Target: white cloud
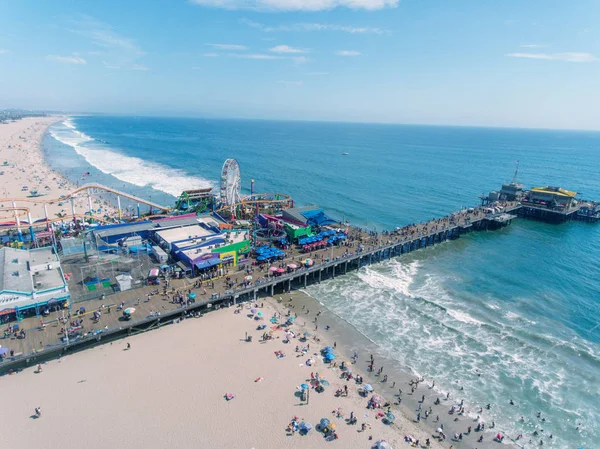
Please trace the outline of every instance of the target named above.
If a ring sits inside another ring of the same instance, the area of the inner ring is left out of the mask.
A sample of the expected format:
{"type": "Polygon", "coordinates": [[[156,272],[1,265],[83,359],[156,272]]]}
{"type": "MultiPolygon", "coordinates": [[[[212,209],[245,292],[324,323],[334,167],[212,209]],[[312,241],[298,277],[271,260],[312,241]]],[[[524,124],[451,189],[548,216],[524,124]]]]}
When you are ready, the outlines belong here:
{"type": "Polygon", "coordinates": [[[362,27],[343,25],[316,23],[298,23],[290,25],[269,26],[244,18],[240,20],[240,22],[252,28],[258,29],[264,32],[299,32],[322,31],[329,31],[344,32],[352,34],[389,34],[388,30],[375,27],[362,27]]]}
{"type": "Polygon", "coordinates": [[[105,61],[102,62],[105,67],[111,69],[120,69],[120,66],[114,65],[109,63],[105,61]]]}
{"type": "Polygon", "coordinates": [[[544,60],[550,60],[572,62],[593,62],[598,60],[595,56],[589,53],[575,52],[567,52],[565,53],[514,53],[506,54],[505,56],[511,57],[544,60]]]}
{"type": "Polygon", "coordinates": [[[196,66],[192,67],[191,69],[195,71],[200,70],[202,70],[202,67],[196,66]]]}
{"type": "Polygon", "coordinates": [[[304,53],[308,53],[308,51],[303,49],[294,48],[287,45],[279,45],[269,49],[270,52],[282,54],[293,54],[304,53]]]}
{"type": "Polygon", "coordinates": [[[263,11],[317,11],[330,10],[339,7],[355,9],[376,10],[388,7],[396,7],[400,0],[190,0],[194,3],[203,6],[205,6],[228,9],[247,9],[263,11]]]}
{"type": "Polygon", "coordinates": [[[247,50],[248,48],[247,47],[243,45],[231,44],[218,44],[208,43],[210,44],[205,44],[219,50],[243,51],[247,50]]]}
{"type": "Polygon", "coordinates": [[[131,57],[138,57],[146,54],[133,40],[122,36],[113,30],[111,26],[103,22],[96,20],[89,16],[82,16],[82,19],[70,21],[73,26],[69,31],[91,39],[94,44],[109,50],[118,51],[131,57]]]}
{"type": "Polygon", "coordinates": [[[212,53],[204,53],[203,57],[217,57],[220,55],[217,53],[210,52],[212,53]]]}
{"type": "Polygon", "coordinates": [[[310,58],[309,58],[305,56],[299,56],[291,58],[296,65],[304,64],[310,61],[310,58]]]}
{"type": "Polygon", "coordinates": [[[276,84],[281,84],[290,86],[293,85],[297,86],[305,84],[302,82],[304,81],[285,81],[281,80],[276,82],[278,83],[276,84]]]}
{"type": "Polygon", "coordinates": [[[67,56],[51,55],[47,55],[46,59],[59,62],[72,64],[79,65],[84,65],[86,64],[86,60],[80,57],[76,56],[67,56]]]}
{"type": "Polygon", "coordinates": [[[544,48],[548,47],[546,45],[534,44],[523,44],[519,46],[522,48],[544,48]]]}
{"type": "Polygon", "coordinates": [[[247,59],[268,60],[282,59],[282,57],[280,56],[271,55],[267,54],[233,54],[232,56],[239,58],[247,59]]]}
{"type": "Polygon", "coordinates": [[[325,76],[329,75],[329,72],[311,72],[307,74],[310,76],[325,76]]]}
{"type": "Polygon", "coordinates": [[[147,67],[143,65],[138,64],[134,64],[131,68],[131,70],[144,71],[148,71],[151,70],[147,67]]]}
{"type": "Polygon", "coordinates": [[[5,49],[0,49],[0,54],[6,54],[10,53],[10,51],[5,49]]]}
{"type": "Polygon", "coordinates": [[[341,56],[360,56],[361,54],[360,52],[351,50],[343,50],[335,52],[336,55],[341,56]]]}

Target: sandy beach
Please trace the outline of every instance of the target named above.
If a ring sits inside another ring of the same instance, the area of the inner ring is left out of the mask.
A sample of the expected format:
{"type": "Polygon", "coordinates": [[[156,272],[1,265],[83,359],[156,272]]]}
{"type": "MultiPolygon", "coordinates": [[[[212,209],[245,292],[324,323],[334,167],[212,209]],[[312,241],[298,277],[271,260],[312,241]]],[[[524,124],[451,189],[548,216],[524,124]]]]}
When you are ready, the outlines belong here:
{"type": "MultiPolygon", "coordinates": [[[[59,198],[73,190],[74,186],[59,173],[53,170],[45,163],[41,148],[41,139],[49,126],[66,118],[59,116],[26,118],[8,123],[0,124],[0,173],[0,192],[3,200],[8,199],[39,199],[39,202],[21,201],[16,201],[16,207],[29,208],[33,220],[44,219],[44,209],[42,201],[57,200],[47,204],[48,215],[50,219],[56,218],[59,213],[70,215],[72,210],[69,201],[60,204],[59,198]],[[31,196],[35,190],[39,196],[31,196]]],[[[82,214],[88,209],[87,198],[78,198],[76,202],[77,212],[82,214]]],[[[14,211],[1,213],[2,221],[14,221],[14,211]]],[[[107,209],[105,202],[96,198],[93,202],[95,208],[107,209]]],[[[11,201],[0,204],[1,208],[12,208],[11,201]]],[[[28,216],[22,215],[20,221],[26,221],[28,216]]]]}
{"type": "MultiPolygon", "coordinates": [[[[50,447],[79,448],[130,447],[159,448],[218,447],[255,449],[284,447],[295,448],[317,448],[331,445],[347,448],[370,448],[379,439],[385,439],[394,447],[409,447],[402,439],[407,433],[425,443],[427,430],[399,416],[394,425],[386,425],[376,418],[375,410],[366,410],[367,399],[359,396],[357,383],[340,379],[341,370],[323,362],[318,352],[326,341],[316,342],[314,336],[324,337],[320,331],[309,339],[309,355],[294,352],[296,345],[307,346],[296,339],[284,344],[285,333],[275,329],[273,341],[259,342],[264,331],[256,329],[258,324],[270,322],[254,320],[248,316],[251,305],[245,303],[243,313],[234,313],[234,307],[210,313],[201,318],[191,319],[121,341],[105,345],[44,364],[41,374],[34,368],[0,379],[0,394],[7,405],[0,413],[3,428],[11,430],[2,437],[8,447],[50,447]],[[335,423],[339,438],[329,443],[315,428],[305,436],[291,434],[285,430],[294,415],[316,426],[323,417],[335,423]],[[330,383],[323,393],[310,392],[308,405],[299,398],[298,388],[317,372],[330,383]],[[349,397],[334,397],[335,390],[348,386],[349,397]],[[353,411],[359,423],[350,426],[345,421],[353,411]],[[42,416],[38,419],[32,418],[34,407],[42,407],[42,416]],[[304,365],[310,355],[317,360],[315,367],[304,365]],[[344,418],[337,418],[331,411],[340,408],[344,418]],[[229,402],[223,397],[229,392],[236,397],[229,402]],[[362,433],[361,425],[366,422],[372,426],[362,433]],[[278,359],[274,351],[283,351],[286,356],[278,359]],[[245,341],[246,332],[254,338],[252,342],[245,341]],[[74,431],[65,437],[66,426],[74,431]]],[[[268,319],[277,310],[266,301],[260,310],[268,319]]],[[[299,333],[303,329],[293,324],[292,329],[299,333]]],[[[432,448],[443,447],[432,439],[432,448]]]]}

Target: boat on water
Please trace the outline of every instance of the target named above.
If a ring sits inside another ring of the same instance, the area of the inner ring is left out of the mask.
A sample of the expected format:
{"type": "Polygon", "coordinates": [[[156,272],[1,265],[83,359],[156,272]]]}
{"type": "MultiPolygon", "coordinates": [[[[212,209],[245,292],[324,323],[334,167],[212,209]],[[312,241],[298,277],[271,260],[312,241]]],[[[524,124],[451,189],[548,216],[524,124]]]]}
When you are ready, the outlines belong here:
{"type": "Polygon", "coordinates": [[[342,155],[348,155],[351,153],[345,152],[343,152],[342,155]]]}

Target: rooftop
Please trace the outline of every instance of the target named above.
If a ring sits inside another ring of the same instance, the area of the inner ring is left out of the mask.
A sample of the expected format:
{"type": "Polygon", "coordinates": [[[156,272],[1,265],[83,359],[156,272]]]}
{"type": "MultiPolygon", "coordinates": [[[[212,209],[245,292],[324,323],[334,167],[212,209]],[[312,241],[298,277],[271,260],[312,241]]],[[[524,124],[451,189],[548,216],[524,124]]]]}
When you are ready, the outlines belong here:
{"type": "Polygon", "coordinates": [[[33,291],[33,282],[28,269],[29,256],[28,252],[24,250],[20,250],[8,247],[2,247],[0,250],[0,264],[2,271],[2,276],[0,276],[0,292],[8,291],[29,293],[33,291]]]}
{"type": "Polygon", "coordinates": [[[169,244],[179,241],[188,240],[206,237],[214,234],[214,232],[208,231],[198,224],[194,225],[168,229],[157,231],[156,234],[169,244]]]}
{"type": "Polygon", "coordinates": [[[531,192],[548,194],[553,195],[574,198],[577,194],[577,192],[571,191],[559,187],[545,186],[543,187],[535,187],[531,189],[531,192]]]}

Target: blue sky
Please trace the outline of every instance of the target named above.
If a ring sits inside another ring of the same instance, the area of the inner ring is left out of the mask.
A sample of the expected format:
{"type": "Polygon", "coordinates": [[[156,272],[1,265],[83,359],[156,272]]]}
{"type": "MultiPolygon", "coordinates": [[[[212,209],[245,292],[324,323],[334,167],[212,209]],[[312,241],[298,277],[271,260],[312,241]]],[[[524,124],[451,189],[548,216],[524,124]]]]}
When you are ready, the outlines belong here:
{"type": "Polygon", "coordinates": [[[494,126],[600,129],[600,2],[596,0],[246,0],[60,1],[0,1],[0,107],[20,107],[128,114],[295,119],[494,126]]]}

